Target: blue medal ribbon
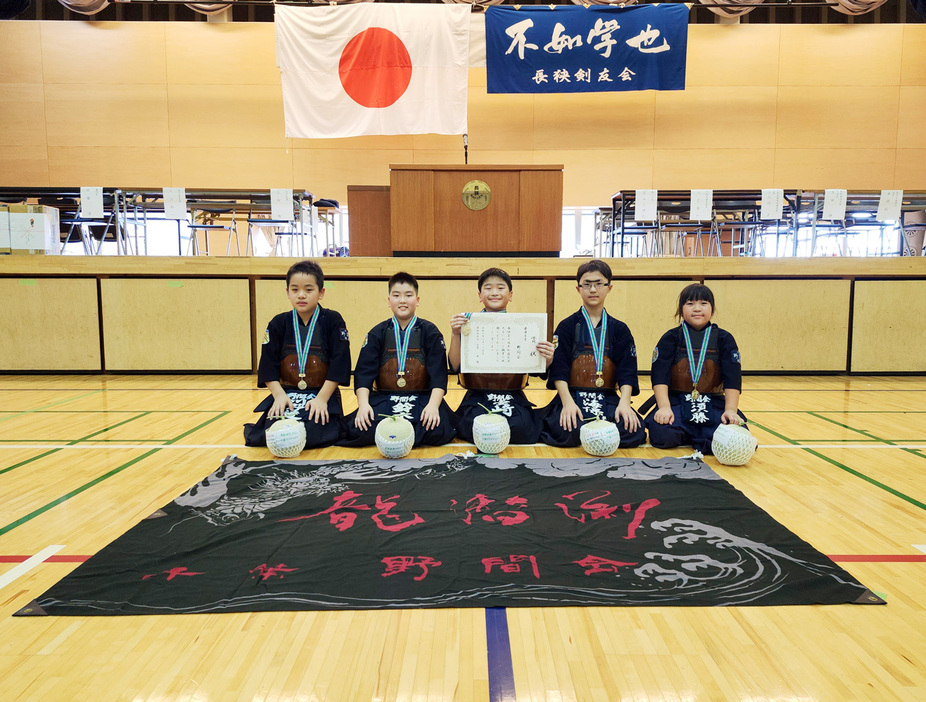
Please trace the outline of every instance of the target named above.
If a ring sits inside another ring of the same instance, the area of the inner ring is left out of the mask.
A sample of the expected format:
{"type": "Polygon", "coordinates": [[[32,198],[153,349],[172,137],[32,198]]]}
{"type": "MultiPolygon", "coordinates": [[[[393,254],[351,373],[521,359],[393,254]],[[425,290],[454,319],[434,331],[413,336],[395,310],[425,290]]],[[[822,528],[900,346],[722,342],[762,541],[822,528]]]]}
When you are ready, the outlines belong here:
{"type": "Polygon", "coordinates": [[[417,316],[413,316],[405,330],[404,339],[403,338],[399,321],[393,317],[396,346],[397,364],[397,373],[398,377],[397,384],[399,387],[403,387],[407,384],[404,378],[408,349],[412,330],[417,321],[417,316]]]}
{"type": "Polygon", "coordinates": [[[596,387],[602,387],[604,383],[602,374],[606,336],[607,334],[607,320],[608,316],[606,310],[602,309],[601,334],[600,340],[596,337],[595,328],[585,308],[582,306],[581,311],[587,325],[590,334],[592,347],[596,368],[596,378],[595,383],[596,387]]]}
{"type": "Polygon", "coordinates": [[[293,308],[292,315],[293,325],[296,344],[298,364],[298,373],[300,380],[298,386],[300,390],[304,390],[308,387],[304,379],[307,362],[312,339],[321,308],[317,305],[310,321],[307,335],[303,344],[300,335],[300,319],[296,310],[293,308]]]}
{"type": "Polygon", "coordinates": [[[698,382],[702,373],[705,361],[712,327],[708,324],[704,336],[697,364],[695,364],[694,354],[689,331],[687,325],[683,321],[682,327],[693,387],[692,394],[692,400],[697,400],[700,395],[697,389],[698,382]]]}

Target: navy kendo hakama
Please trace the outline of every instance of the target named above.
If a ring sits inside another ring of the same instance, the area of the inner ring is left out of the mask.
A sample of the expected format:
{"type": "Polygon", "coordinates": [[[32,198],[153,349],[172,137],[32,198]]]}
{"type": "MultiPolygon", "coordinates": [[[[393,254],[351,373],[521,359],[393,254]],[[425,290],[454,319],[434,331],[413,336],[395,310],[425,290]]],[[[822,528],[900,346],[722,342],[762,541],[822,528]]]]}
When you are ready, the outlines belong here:
{"type": "MultiPolygon", "coordinates": [[[[667,385],[670,404],[674,417],[672,424],[659,424],[654,420],[656,408],[644,419],[651,445],[661,449],[689,445],[706,456],[712,454],[711,443],[714,432],[720,424],[725,407],[724,388],[741,390],[741,362],[736,342],[732,335],[711,323],[711,332],[703,368],[696,387],[701,397],[692,401],[693,384],[691,370],[681,325],[666,332],[658,342],[652,360],[652,385],[667,385]]],[[[688,326],[694,358],[699,359],[707,326],[699,331],[688,326]]],[[[746,422],[745,416],[738,410],[738,415],[746,422]]]]}
{"type": "MultiPolygon", "coordinates": [[[[562,380],[568,382],[572,396],[581,410],[584,418],[595,419],[598,414],[610,421],[615,421],[615,413],[621,397],[616,388],[629,384],[635,397],[639,392],[635,344],[628,325],[608,315],[602,373],[603,387],[595,386],[596,370],[593,348],[586,322],[580,310],[558,323],[555,334],[556,349],[548,372],[547,387],[555,390],[555,381],[562,380]]],[[[542,428],[539,441],[559,448],[580,446],[580,428],[582,423],[570,432],[559,425],[563,404],[558,394],[542,411],[542,428]]],[[[620,448],[632,448],[641,445],[646,438],[642,423],[636,431],[628,431],[621,421],[616,422],[620,435],[620,448]]]]}
{"type": "Polygon", "coordinates": [[[538,441],[541,429],[541,417],[520,387],[526,386],[527,374],[460,374],[460,382],[468,390],[455,413],[457,436],[467,442],[473,442],[473,421],[479,416],[491,411],[504,416],[508,423],[511,431],[510,444],[533,444],[538,441]]]}
{"type": "MultiPolygon", "coordinates": [[[[310,345],[305,371],[305,381],[308,386],[305,390],[298,390],[299,374],[295,333],[291,312],[277,314],[269,323],[263,339],[258,370],[258,387],[264,388],[269,381],[278,381],[293,403],[297,416],[306,426],[306,448],[315,448],[333,445],[342,435],[343,413],[339,388],[328,400],[329,420],[324,424],[309,420],[305,408],[306,404],[315,397],[326,380],[344,384],[350,382],[350,359],[349,336],[344,320],[338,312],[319,307],[319,315],[310,345]]],[[[272,422],[268,422],[268,413],[274,401],[270,394],[253,411],[263,413],[256,423],[243,425],[246,446],[266,446],[266,430],[272,422]]],[[[299,319],[299,333],[303,343],[309,327],[299,319]]]]}
{"type": "Polygon", "coordinates": [[[418,317],[409,339],[404,378],[407,384],[400,388],[398,384],[398,363],[394,328],[395,320],[391,318],[379,324],[369,332],[360,353],[354,375],[354,389],[365,387],[371,391],[369,401],[374,413],[373,423],[369,429],[362,430],[355,426],[356,410],[345,418],[345,435],[338,445],[357,447],[375,445],[375,427],[384,417],[401,414],[415,426],[415,445],[443,445],[452,441],[455,435],[453,413],[442,398],[439,410],[440,424],[427,431],[420,422],[421,411],[429,404],[431,389],[440,388],[446,392],[448,379],[446,352],[442,335],[434,324],[418,317]]]}

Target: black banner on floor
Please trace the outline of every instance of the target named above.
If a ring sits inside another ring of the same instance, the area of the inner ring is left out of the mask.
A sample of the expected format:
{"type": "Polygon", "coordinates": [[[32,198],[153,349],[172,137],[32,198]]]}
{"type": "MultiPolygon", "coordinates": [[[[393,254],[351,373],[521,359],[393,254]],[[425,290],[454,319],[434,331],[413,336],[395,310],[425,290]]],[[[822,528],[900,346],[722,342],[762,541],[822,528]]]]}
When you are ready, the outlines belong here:
{"type": "Polygon", "coordinates": [[[429,607],[592,606],[685,606],[883,603],[852,576],[783,527],[702,462],[690,459],[625,459],[530,460],[447,457],[421,460],[247,462],[230,457],[218,470],[98,553],[17,614],[97,615],[429,607]]]}

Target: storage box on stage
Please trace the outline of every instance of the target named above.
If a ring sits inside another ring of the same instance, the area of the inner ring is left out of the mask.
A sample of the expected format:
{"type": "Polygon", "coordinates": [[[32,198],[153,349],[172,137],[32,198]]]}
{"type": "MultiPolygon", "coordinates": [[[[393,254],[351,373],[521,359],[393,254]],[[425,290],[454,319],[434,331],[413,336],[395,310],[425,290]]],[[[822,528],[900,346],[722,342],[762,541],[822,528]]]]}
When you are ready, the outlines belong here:
{"type": "Polygon", "coordinates": [[[9,208],[5,205],[0,205],[0,254],[10,254],[10,236],[9,213],[9,208]]]}
{"type": "Polygon", "coordinates": [[[12,254],[58,254],[60,250],[59,215],[57,208],[35,205],[10,205],[9,212],[10,247],[12,254]]]}

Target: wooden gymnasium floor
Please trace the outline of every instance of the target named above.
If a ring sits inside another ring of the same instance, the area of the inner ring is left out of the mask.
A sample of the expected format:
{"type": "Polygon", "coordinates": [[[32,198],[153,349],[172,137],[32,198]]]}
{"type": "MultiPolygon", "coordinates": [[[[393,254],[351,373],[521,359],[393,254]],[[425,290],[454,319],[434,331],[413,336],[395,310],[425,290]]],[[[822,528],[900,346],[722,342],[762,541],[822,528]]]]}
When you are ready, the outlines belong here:
{"type": "MultiPolygon", "coordinates": [[[[228,453],[258,460],[270,454],[241,446],[241,426],[261,397],[251,376],[118,376],[4,377],[0,384],[0,700],[198,700],[880,700],[925,700],[926,690],[926,377],[746,377],[742,404],[762,447],[746,468],[717,468],[722,475],[783,524],[835,559],[890,603],[885,606],[698,608],[516,608],[488,613],[481,609],[318,613],[314,612],[87,618],[14,618],[10,616],[93,553],[216,468],[228,453]]],[[[532,446],[509,448],[508,456],[581,455],[581,451],[532,446]]],[[[324,449],[302,457],[376,456],[376,450],[324,449]]],[[[413,457],[438,456],[462,447],[415,450],[413,457]]],[[[546,402],[548,391],[531,389],[534,402],[546,402]]],[[[641,447],[626,455],[655,456],[655,450],[641,447]]]]}

